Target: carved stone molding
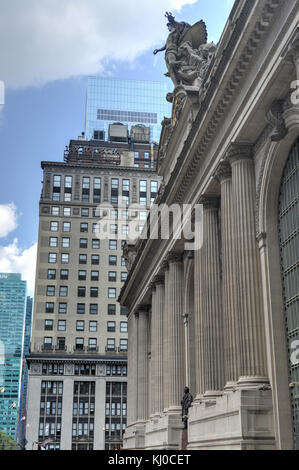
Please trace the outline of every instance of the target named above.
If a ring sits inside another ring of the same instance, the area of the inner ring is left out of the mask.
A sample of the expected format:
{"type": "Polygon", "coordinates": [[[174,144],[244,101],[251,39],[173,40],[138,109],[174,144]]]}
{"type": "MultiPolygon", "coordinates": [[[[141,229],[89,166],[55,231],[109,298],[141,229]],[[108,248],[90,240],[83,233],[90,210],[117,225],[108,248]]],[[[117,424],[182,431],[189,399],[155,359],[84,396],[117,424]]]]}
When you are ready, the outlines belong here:
{"type": "Polygon", "coordinates": [[[65,363],[64,366],[64,375],[69,376],[74,375],[74,364],[72,363],[65,363]]]}
{"type": "Polygon", "coordinates": [[[98,364],[96,367],[96,376],[102,377],[106,376],[106,365],[102,364],[98,364]]]}
{"type": "Polygon", "coordinates": [[[298,65],[299,55],[299,27],[297,27],[296,31],[295,31],[291,40],[286,49],[282,55],[285,60],[294,64],[294,65],[298,65]]]}
{"type": "Polygon", "coordinates": [[[31,375],[41,375],[42,373],[42,364],[40,363],[33,363],[31,366],[30,371],[31,375]]]}
{"type": "Polygon", "coordinates": [[[155,276],[152,282],[155,286],[160,285],[164,285],[164,276],[160,276],[159,275],[155,276]]]}
{"type": "Polygon", "coordinates": [[[232,164],[237,161],[239,160],[246,159],[252,159],[253,157],[253,148],[251,144],[246,143],[242,143],[232,142],[226,154],[226,160],[230,162],[232,164]]]}
{"type": "Polygon", "coordinates": [[[230,165],[228,161],[222,161],[219,165],[214,174],[214,176],[220,183],[228,179],[231,179],[232,175],[232,170],[230,165]]]}
{"type": "Polygon", "coordinates": [[[271,133],[270,137],[272,141],[277,142],[283,139],[287,135],[288,131],[286,127],[284,118],[283,114],[284,106],[284,100],[274,100],[270,108],[266,114],[266,120],[270,123],[273,128],[272,135],[271,133]]]}
{"type": "Polygon", "coordinates": [[[169,264],[176,263],[180,263],[182,260],[182,253],[174,252],[170,252],[167,256],[167,260],[169,264]]]}
{"type": "Polygon", "coordinates": [[[199,199],[199,204],[202,204],[206,209],[211,208],[219,208],[220,197],[217,195],[201,195],[199,199]]]}
{"type": "Polygon", "coordinates": [[[168,257],[164,258],[160,266],[160,269],[163,271],[168,271],[169,269],[169,264],[167,258],[168,257]]]}
{"type": "Polygon", "coordinates": [[[147,313],[148,311],[148,305],[140,304],[136,307],[135,311],[135,315],[139,315],[139,313],[147,313]]]}

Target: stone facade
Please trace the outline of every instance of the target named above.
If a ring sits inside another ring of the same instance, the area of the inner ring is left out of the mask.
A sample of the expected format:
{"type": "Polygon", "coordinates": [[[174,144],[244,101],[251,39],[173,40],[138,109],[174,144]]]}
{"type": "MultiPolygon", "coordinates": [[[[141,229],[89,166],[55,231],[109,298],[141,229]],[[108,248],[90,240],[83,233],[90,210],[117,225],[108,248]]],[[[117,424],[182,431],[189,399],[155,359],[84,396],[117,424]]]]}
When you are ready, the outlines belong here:
{"type": "MultiPolygon", "coordinates": [[[[189,411],[187,449],[239,449],[250,450],[299,448],[296,392],[297,382],[290,383],[290,378],[298,375],[298,365],[290,365],[285,319],[286,309],[282,282],[281,245],[278,225],[279,201],[284,168],[299,135],[299,104],[294,89],[299,78],[298,27],[299,13],[297,0],[243,0],[235,3],[202,85],[198,87],[179,84],[172,95],[173,107],[177,106],[175,96],[180,96],[180,109],[176,119],[164,121],[159,149],[159,174],[163,179],[157,200],[158,204],[202,206],[202,220],[193,222],[192,231],[201,238],[200,248],[190,252],[184,230],[181,237],[174,236],[174,228],[169,239],[143,239],[140,243],[127,280],[120,293],[120,302],[129,309],[129,383],[130,395],[128,425],[124,439],[124,447],[128,449],[179,449],[182,427],[180,402],[187,384],[195,399],[189,411]],[[136,358],[144,365],[138,368],[136,358]]],[[[294,339],[298,331],[299,313],[295,311],[294,339]]],[[[299,184],[292,194],[299,197],[299,184]]]]}

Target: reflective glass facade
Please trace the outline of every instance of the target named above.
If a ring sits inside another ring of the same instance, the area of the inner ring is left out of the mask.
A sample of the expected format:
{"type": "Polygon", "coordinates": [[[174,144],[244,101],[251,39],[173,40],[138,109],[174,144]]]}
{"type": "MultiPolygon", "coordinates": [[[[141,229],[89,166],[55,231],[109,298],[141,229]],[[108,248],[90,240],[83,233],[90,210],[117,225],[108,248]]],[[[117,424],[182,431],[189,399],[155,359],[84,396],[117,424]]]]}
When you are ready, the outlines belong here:
{"type": "Polygon", "coordinates": [[[159,143],[161,128],[161,123],[164,117],[171,117],[171,104],[166,101],[166,94],[171,91],[171,82],[156,82],[136,80],[125,80],[94,77],[89,77],[88,82],[86,113],[86,127],[85,132],[87,141],[95,138],[94,131],[102,131],[103,133],[97,133],[96,137],[102,140],[108,140],[108,132],[109,124],[120,122],[129,126],[129,130],[132,125],[143,124],[151,128],[151,141],[159,143]]]}
{"type": "Polygon", "coordinates": [[[23,352],[24,325],[25,319],[26,297],[26,282],[21,280],[21,274],[10,274],[0,273],[0,386],[5,388],[4,392],[0,394],[0,429],[15,439],[17,438],[17,428],[18,412],[20,404],[21,375],[23,352]]]}

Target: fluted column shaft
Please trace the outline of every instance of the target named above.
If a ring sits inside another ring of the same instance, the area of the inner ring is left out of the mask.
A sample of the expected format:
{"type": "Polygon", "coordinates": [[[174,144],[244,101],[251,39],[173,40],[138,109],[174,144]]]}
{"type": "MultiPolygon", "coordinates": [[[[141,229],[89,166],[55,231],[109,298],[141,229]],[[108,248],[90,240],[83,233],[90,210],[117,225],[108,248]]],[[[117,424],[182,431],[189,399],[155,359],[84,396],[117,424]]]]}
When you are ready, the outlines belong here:
{"type": "Polygon", "coordinates": [[[169,411],[173,410],[177,411],[180,407],[181,400],[184,387],[184,342],[183,307],[182,288],[183,282],[183,272],[182,259],[181,255],[175,254],[169,254],[168,259],[169,267],[168,282],[167,286],[168,290],[167,301],[168,299],[168,328],[164,338],[167,345],[167,351],[168,355],[165,367],[165,374],[167,375],[168,389],[168,401],[165,405],[169,411]]]}
{"type": "Polygon", "coordinates": [[[255,181],[254,164],[250,147],[238,144],[232,144],[229,154],[229,158],[232,168],[232,185],[234,205],[234,233],[236,249],[236,271],[238,283],[239,295],[240,334],[241,356],[240,373],[241,377],[239,381],[240,385],[253,384],[267,381],[266,353],[265,344],[265,332],[261,285],[261,269],[255,230],[255,181]]]}
{"type": "MultiPolygon", "coordinates": [[[[204,379],[203,346],[204,331],[203,322],[203,302],[204,298],[201,291],[202,263],[202,248],[194,251],[194,304],[195,326],[195,357],[196,379],[196,399],[200,399],[204,393],[204,379]]],[[[202,221],[199,220],[195,222],[195,230],[197,239],[200,238],[199,232],[203,230],[202,221]]]]}
{"type": "Polygon", "coordinates": [[[200,201],[203,205],[203,242],[201,260],[200,290],[202,298],[202,303],[203,351],[204,383],[204,396],[214,396],[219,394],[222,390],[224,386],[224,363],[223,332],[223,320],[221,291],[220,274],[220,245],[218,219],[218,198],[203,196],[200,201]]]}
{"type": "Polygon", "coordinates": [[[154,414],[159,414],[163,412],[163,325],[164,303],[164,279],[161,277],[156,277],[153,282],[152,301],[152,322],[151,326],[152,330],[152,342],[153,346],[152,351],[152,359],[153,363],[152,372],[153,394],[153,410],[154,414]]]}
{"type": "Polygon", "coordinates": [[[138,385],[137,408],[137,421],[145,421],[148,417],[148,313],[146,308],[139,308],[138,311],[139,315],[138,324],[138,334],[137,338],[138,342],[138,362],[137,366],[138,378],[138,385]]]}
{"type": "Polygon", "coordinates": [[[133,312],[131,312],[128,317],[128,382],[127,409],[128,407],[127,415],[127,425],[130,425],[136,422],[137,418],[137,401],[138,389],[137,380],[138,374],[137,365],[138,343],[138,316],[133,312]]]}
{"type": "Polygon", "coordinates": [[[163,376],[163,397],[164,411],[166,411],[169,403],[169,375],[167,371],[168,365],[169,356],[168,347],[168,343],[167,336],[168,338],[169,321],[168,317],[169,293],[169,264],[165,258],[161,266],[164,272],[164,290],[163,325],[164,336],[163,341],[163,367],[164,371],[163,376]]]}
{"type": "Polygon", "coordinates": [[[238,296],[236,270],[236,259],[235,244],[233,238],[233,209],[232,186],[232,172],[229,162],[222,162],[217,170],[216,177],[219,181],[221,186],[221,229],[222,251],[222,288],[224,327],[225,370],[225,378],[226,388],[231,388],[236,384],[240,376],[240,347],[239,332],[238,309],[238,296]]]}

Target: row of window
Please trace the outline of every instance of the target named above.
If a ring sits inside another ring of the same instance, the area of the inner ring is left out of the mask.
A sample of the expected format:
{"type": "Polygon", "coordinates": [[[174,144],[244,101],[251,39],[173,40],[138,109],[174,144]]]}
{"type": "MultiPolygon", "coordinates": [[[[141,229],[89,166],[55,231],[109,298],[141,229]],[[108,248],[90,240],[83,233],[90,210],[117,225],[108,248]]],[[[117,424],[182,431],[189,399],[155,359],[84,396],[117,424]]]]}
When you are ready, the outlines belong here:
{"type": "MultiPolygon", "coordinates": [[[[56,295],[56,287],[54,286],[47,286],[46,289],[46,296],[52,297],[56,295]]],[[[108,290],[107,295],[109,299],[116,299],[117,297],[117,289],[115,288],[110,288],[109,286],[108,290]]],[[[68,295],[68,286],[61,286],[59,287],[59,291],[58,293],[59,297],[67,297],[68,295]]],[[[97,287],[90,287],[89,296],[94,298],[98,298],[99,294],[99,288],[97,287]]],[[[77,287],[77,296],[80,297],[86,297],[86,290],[87,290],[85,286],[81,287],[77,287]]]]}
{"type": "MultiPolygon", "coordinates": [[[[70,254],[68,253],[62,253],[60,259],[60,263],[65,265],[70,264],[70,254]]],[[[108,262],[109,266],[117,266],[117,261],[118,263],[117,256],[115,255],[109,255],[108,258],[108,262]]],[[[55,253],[48,253],[48,263],[53,264],[57,263],[57,256],[59,256],[55,253]]],[[[93,254],[92,256],[91,254],[91,265],[99,265],[100,261],[100,259],[99,255],[97,255],[93,254]]],[[[87,264],[88,258],[86,254],[79,254],[79,257],[78,264],[87,264]]],[[[122,255],[121,258],[121,266],[126,266],[125,259],[122,255]]]]}
{"type": "MultiPolygon", "coordinates": [[[[70,248],[71,244],[71,241],[69,237],[62,237],[61,240],[61,247],[64,248],[70,248]]],[[[49,237],[49,247],[51,247],[55,248],[59,247],[58,242],[58,237],[49,237]]],[[[84,238],[81,238],[79,242],[79,248],[88,248],[88,239],[84,238]]],[[[100,249],[100,240],[98,239],[93,239],[92,242],[92,249],[100,249]]]]}
{"type": "MultiPolygon", "coordinates": [[[[67,308],[68,306],[66,302],[58,302],[58,314],[67,314],[67,308]]],[[[55,302],[45,302],[45,313],[54,313],[55,307],[55,302]]],[[[77,303],[77,314],[83,314],[87,313],[86,303],[77,303]]],[[[98,304],[90,303],[88,313],[91,315],[98,315],[98,304]]],[[[107,309],[107,315],[116,315],[116,304],[108,304],[107,309]]],[[[127,315],[128,311],[126,307],[120,306],[120,315],[127,315]]]]}
{"type": "MultiPolygon", "coordinates": [[[[115,352],[117,351],[115,338],[108,338],[105,348],[106,352],[115,352]]],[[[43,337],[43,350],[54,350],[53,338],[51,337],[43,337]]],[[[86,350],[85,344],[84,342],[84,338],[79,337],[75,339],[74,351],[86,350]]],[[[97,338],[89,338],[88,343],[87,350],[92,351],[97,351],[98,347],[97,346],[97,338]]],[[[118,352],[127,352],[128,343],[128,339],[120,339],[119,343],[118,352]]],[[[65,338],[57,338],[57,344],[56,349],[61,350],[65,350],[65,338]]]]}
{"type": "MultiPolygon", "coordinates": [[[[60,269],[60,280],[68,280],[69,278],[69,270],[64,269],[60,269]]],[[[87,271],[85,270],[79,270],[78,273],[78,280],[81,281],[86,281],[87,279],[87,271]]],[[[117,280],[117,272],[115,271],[109,271],[108,274],[108,281],[112,282],[116,282],[117,280]]],[[[48,269],[47,278],[49,280],[56,280],[56,269],[48,269]]],[[[91,271],[90,274],[90,281],[99,281],[99,271],[91,271]]],[[[127,272],[121,272],[121,281],[124,282],[127,278],[127,272]]]]}
{"type": "MultiPolygon", "coordinates": [[[[109,235],[116,235],[120,233],[125,236],[129,234],[129,225],[124,223],[121,227],[121,232],[118,231],[118,224],[109,224],[109,235]]],[[[59,231],[59,221],[50,221],[50,231],[55,232],[59,231]]],[[[62,232],[67,233],[71,232],[71,222],[62,222],[62,232]]],[[[80,233],[88,233],[89,229],[88,227],[88,223],[83,223],[83,221],[80,225],[80,233]]],[[[92,223],[92,233],[100,233],[100,223],[92,223]]],[[[137,226],[134,225],[134,230],[140,232],[142,231],[144,224],[137,224],[137,226]]]]}
{"type": "MultiPolygon", "coordinates": [[[[53,331],[54,327],[54,321],[50,319],[46,319],[44,322],[44,329],[49,331],[53,331]]],[[[76,320],[76,331],[85,331],[85,320],[76,320]]],[[[89,332],[98,332],[98,321],[89,321],[89,332]]],[[[107,321],[107,332],[116,332],[116,321],[107,321]]],[[[57,331],[66,331],[66,320],[58,320],[57,327],[57,331]]],[[[120,322],[120,333],[127,333],[128,329],[127,322],[120,322]]]]}
{"type": "MultiPolygon", "coordinates": [[[[147,217],[147,211],[136,207],[132,210],[124,209],[120,210],[116,209],[102,208],[81,208],[80,215],[81,213],[81,217],[89,217],[91,214],[93,218],[104,217],[110,220],[129,220],[129,218],[145,221],[147,217]]],[[[71,208],[67,207],[51,206],[51,216],[58,216],[71,217],[71,208]]],[[[78,215],[80,214],[74,211],[78,208],[73,208],[73,215],[78,215]]]]}
{"type": "MultiPolygon", "coordinates": [[[[42,375],[64,375],[64,363],[55,363],[47,362],[42,364],[42,375]]],[[[82,363],[80,364],[75,364],[74,369],[74,375],[81,376],[96,376],[96,364],[90,364],[82,363]]],[[[106,376],[127,376],[127,365],[120,366],[122,365],[106,365],[106,376]]]]}

